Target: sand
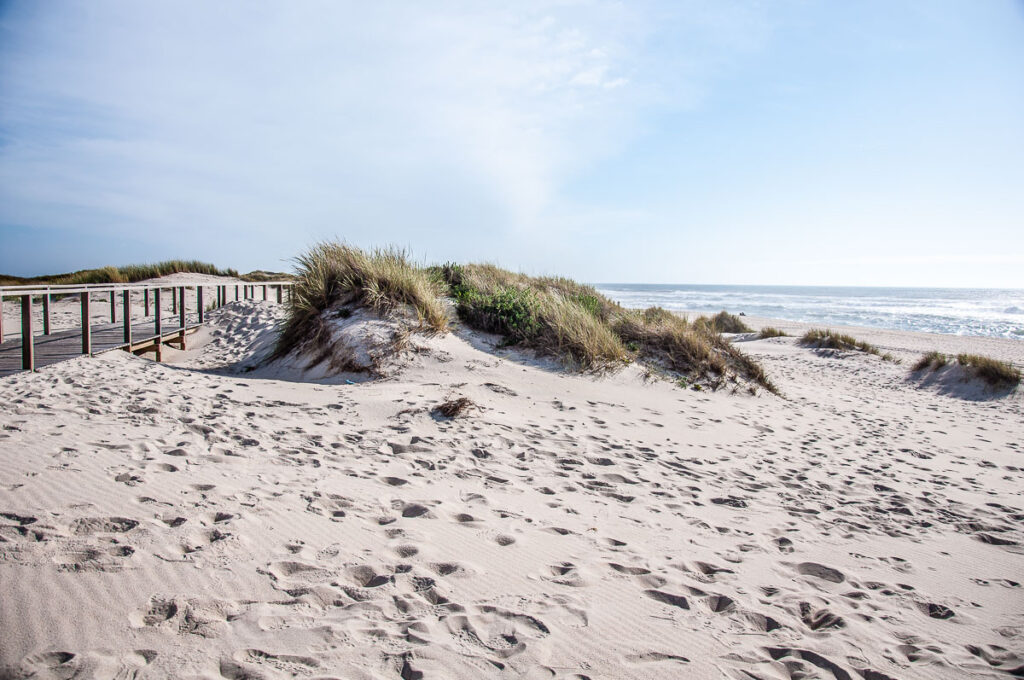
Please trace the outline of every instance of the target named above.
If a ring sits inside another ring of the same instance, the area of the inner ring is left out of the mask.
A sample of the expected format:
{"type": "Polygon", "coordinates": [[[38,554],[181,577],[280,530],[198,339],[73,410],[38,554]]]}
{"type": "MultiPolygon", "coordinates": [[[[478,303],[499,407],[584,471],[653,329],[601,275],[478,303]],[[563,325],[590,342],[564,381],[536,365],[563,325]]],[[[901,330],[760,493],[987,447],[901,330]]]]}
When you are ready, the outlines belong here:
{"type": "Polygon", "coordinates": [[[857,329],[854,334],[904,359],[902,366],[861,354],[830,356],[798,346],[792,338],[736,341],[763,363],[786,397],[682,389],[633,367],[604,376],[576,375],[494,346],[493,339],[472,333],[417,340],[406,361],[378,381],[304,374],[289,365],[252,369],[269,348],[280,306],[251,300],[217,310],[186,353],[168,350],[168,364],[114,352],[0,380],[0,677],[113,678],[709,678],[764,679],[1007,678],[1024,673],[1024,398],[966,397],[907,380],[908,365],[922,350],[978,351],[1024,363],[1024,343],[857,329]],[[463,396],[475,404],[453,420],[433,411],[442,403],[463,396]]]}

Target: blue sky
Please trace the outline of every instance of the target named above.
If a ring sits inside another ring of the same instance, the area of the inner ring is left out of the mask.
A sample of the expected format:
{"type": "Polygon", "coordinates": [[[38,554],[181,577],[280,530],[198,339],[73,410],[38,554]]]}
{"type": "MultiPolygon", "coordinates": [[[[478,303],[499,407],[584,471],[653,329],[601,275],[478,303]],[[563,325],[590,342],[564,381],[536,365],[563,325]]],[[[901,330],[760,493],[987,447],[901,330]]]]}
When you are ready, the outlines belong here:
{"type": "Polygon", "coordinates": [[[338,238],[363,246],[398,244],[425,261],[489,261],[531,273],[556,273],[594,282],[727,283],[1024,287],[1024,3],[1000,0],[819,2],[639,1],[560,0],[553,2],[173,2],[0,2],[0,272],[25,275],[180,257],[197,258],[240,269],[288,269],[291,258],[317,239],[338,238]]]}

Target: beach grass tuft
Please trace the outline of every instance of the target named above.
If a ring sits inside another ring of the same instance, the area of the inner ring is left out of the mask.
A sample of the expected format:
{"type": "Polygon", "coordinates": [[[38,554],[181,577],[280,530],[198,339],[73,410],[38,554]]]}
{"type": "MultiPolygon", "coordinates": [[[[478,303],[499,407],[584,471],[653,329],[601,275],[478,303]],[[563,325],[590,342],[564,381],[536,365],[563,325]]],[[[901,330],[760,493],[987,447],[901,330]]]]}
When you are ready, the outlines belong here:
{"type": "Polygon", "coordinates": [[[991,387],[998,389],[1014,388],[1021,383],[1021,371],[1010,363],[975,354],[958,354],[956,359],[958,364],[973,376],[979,378],[991,387]]]}
{"type": "Polygon", "coordinates": [[[933,371],[944,367],[950,363],[950,357],[937,351],[931,351],[922,356],[912,367],[912,372],[918,372],[924,370],[929,370],[933,371]]]}
{"type": "Polygon", "coordinates": [[[392,247],[365,251],[343,243],[330,241],[317,244],[296,259],[298,274],[288,306],[288,315],[278,339],[274,356],[281,357],[294,350],[309,347],[321,352],[330,342],[330,331],[321,314],[336,305],[347,311],[354,307],[368,307],[383,316],[401,310],[411,310],[419,320],[421,331],[441,332],[448,329],[448,320],[440,295],[442,291],[441,281],[429,271],[414,264],[404,250],[392,247]]]}
{"type": "Polygon", "coordinates": [[[765,339],[777,337],[789,337],[787,333],[775,327],[770,326],[761,327],[757,337],[760,339],[765,339]]]}
{"type": "Polygon", "coordinates": [[[889,353],[883,353],[876,347],[867,342],[858,340],[847,334],[841,334],[829,329],[811,329],[802,336],[799,343],[819,349],[832,349],[840,351],[858,351],[878,356],[884,360],[895,363],[900,363],[899,359],[889,353]]]}
{"type": "Polygon", "coordinates": [[[717,333],[748,333],[754,331],[743,322],[741,318],[723,310],[712,317],[700,316],[694,322],[694,324],[701,325],[705,325],[717,333]]]}

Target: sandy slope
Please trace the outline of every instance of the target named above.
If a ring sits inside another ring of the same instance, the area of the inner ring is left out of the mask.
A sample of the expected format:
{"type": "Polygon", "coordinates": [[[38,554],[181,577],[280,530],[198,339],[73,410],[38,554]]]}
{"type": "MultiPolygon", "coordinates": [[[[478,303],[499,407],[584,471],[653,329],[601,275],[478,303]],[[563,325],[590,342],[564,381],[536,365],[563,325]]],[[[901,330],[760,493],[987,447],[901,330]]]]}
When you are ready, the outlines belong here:
{"type": "MultiPolygon", "coordinates": [[[[568,375],[486,350],[487,339],[450,336],[421,342],[411,364],[388,379],[352,385],[287,381],[288,371],[238,373],[266,348],[277,305],[249,302],[218,310],[201,346],[162,365],[118,352],[0,380],[0,663],[13,677],[394,678],[924,678],[1006,677],[1024,665],[1024,466],[1022,397],[966,402],[906,382],[906,368],[865,356],[827,357],[780,339],[745,342],[743,348],[761,358],[788,398],[701,393],[644,381],[639,369],[601,378],[568,375]],[[452,396],[468,396],[480,407],[455,421],[436,418],[430,409],[452,396]]],[[[857,335],[910,357],[925,341],[911,335],[860,330],[857,335]]],[[[963,339],[928,336],[927,349],[958,351],[963,339]]],[[[1024,343],[983,343],[1020,362],[1024,343]]]]}

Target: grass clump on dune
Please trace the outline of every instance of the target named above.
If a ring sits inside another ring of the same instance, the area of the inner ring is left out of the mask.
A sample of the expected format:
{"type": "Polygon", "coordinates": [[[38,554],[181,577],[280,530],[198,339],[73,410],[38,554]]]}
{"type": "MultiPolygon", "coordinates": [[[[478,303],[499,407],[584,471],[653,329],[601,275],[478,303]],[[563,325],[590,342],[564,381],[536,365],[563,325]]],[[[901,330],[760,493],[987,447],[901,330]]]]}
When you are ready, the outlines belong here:
{"type": "Polygon", "coordinates": [[[789,337],[787,333],[777,328],[769,326],[765,326],[760,329],[757,337],[760,339],[765,339],[777,337],[789,337]]]}
{"type": "Polygon", "coordinates": [[[729,313],[724,310],[711,317],[701,316],[694,321],[694,324],[703,325],[707,326],[717,333],[749,333],[753,330],[748,326],[737,316],[729,313]]]}
{"type": "Polygon", "coordinates": [[[640,310],[626,309],[597,292],[593,287],[560,277],[532,277],[503,270],[492,265],[460,265],[450,264],[438,269],[456,303],[458,313],[463,322],[476,329],[503,335],[507,344],[518,344],[558,357],[585,368],[597,368],[619,362],[637,360],[695,380],[708,380],[717,387],[734,375],[750,380],[775,393],[777,389],[757,363],[737,350],[715,330],[709,321],[690,324],[683,318],[657,307],[640,310]]]}
{"type": "Polygon", "coordinates": [[[293,288],[286,321],[279,336],[274,356],[281,357],[296,349],[311,347],[321,351],[330,346],[332,336],[322,312],[337,306],[340,312],[357,307],[368,307],[383,316],[401,310],[410,310],[416,315],[423,330],[441,332],[447,330],[448,320],[440,296],[443,287],[437,277],[411,262],[406,252],[395,247],[365,251],[339,242],[324,242],[315,246],[297,258],[298,276],[293,288]]]}
{"type": "Polygon", "coordinates": [[[26,278],[18,277],[4,277],[0,282],[4,285],[23,285],[35,283],[57,285],[96,284],[113,283],[132,283],[177,273],[192,273],[222,276],[239,277],[238,272],[233,269],[221,269],[211,264],[194,260],[169,260],[151,264],[119,266],[108,266],[92,269],[82,270],[66,274],[50,275],[26,278]]]}
{"type": "Polygon", "coordinates": [[[1021,382],[1021,371],[1010,363],[974,354],[958,354],[957,363],[975,377],[979,378],[991,387],[999,389],[1016,387],[1021,382]]]}
{"type": "Polygon", "coordinates": [[[929,370],[934,371],[942,368],[950,363],[950,357],[942,353],[935,351],[931,351],[921,357],[914,365],[911,370],[917,372],[924,370],[929,370]]]}
{"type": "MultiPolygon", "coordinates": [[[[966,378],[976,378],[982,381],[994,389],[1009,389],[1014,388],[1020,384],[1022,375],[1020,370],[1009,362],[994,359],[979,355],[962,353],[955,356],[955,363],[964,370],[966,378]]],[[[916,373],[924,371],[934,372],[954,363],[954,357],[935,351],[931,351],[922,356],[913,366],[912,372],[916,373]]]]}
{"type": "Polygon", "coordinates": [[[878,356],[884,360],[896,363],[900,362],[891,354],[882,352],[875,346],[846,334],[841,334],[831,330],[819,329],[813,329],[806,332],[799,342],[804,345],[811,346],[818,349],[832,349],[842,351],[858,351],[878,356]]]}

